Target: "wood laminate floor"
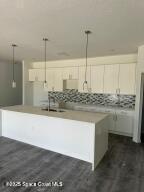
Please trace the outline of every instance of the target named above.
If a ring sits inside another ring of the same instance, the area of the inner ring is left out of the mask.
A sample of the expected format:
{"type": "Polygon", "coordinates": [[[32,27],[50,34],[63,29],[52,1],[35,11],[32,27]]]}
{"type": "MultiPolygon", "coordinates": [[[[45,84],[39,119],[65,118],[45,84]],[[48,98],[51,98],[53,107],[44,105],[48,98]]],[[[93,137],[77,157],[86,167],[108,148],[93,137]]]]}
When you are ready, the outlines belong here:
{"type": "Polygon", "coordinates": [[[96,172],[91,172],[91,166],[89,163],[59,154],[16,141],[6,138],[0,136],[0,192],[46,192],[53,191],[76,192],[144,192],[144,145],[138,144],[132,142],[131,138],[109,134],[109,149],[107,153],[95,171],[96,172]],[[64,185],[60,187],[8,187],[4,186],[4,183],[8,181],[34,182],[39,181],[43,182],[56,181],[62,181],[64,185]]]}

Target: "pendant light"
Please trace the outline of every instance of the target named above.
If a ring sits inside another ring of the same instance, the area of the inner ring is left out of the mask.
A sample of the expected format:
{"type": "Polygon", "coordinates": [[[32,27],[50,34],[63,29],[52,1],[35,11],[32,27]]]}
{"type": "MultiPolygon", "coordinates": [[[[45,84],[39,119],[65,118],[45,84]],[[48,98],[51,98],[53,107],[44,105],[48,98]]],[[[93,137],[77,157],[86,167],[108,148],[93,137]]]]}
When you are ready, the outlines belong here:
{"type": "Polygon", "coordinates": [[[47,43],[48,39],[47,38],[43,38],[44,44],[44,53],[45,51],[44,55],[45,65],[44,69],[45,75],[44,86],[44,90],[47,91],[48,91],[47,77],[46,70],[47,68],[46,63],[47,59],[46,55],[47,51],[47,43]]]}
{"type": "Polygon", "coordinates": [[[12,88],[16,88],[15,74],[15,48],[18,46],[16,44],[12,44],[13,56],[13,65],[12,69],[13,73],[12,88]]]}
{"type": "Polygon", "coordinates": [[[85,71],[85,78],[83,84],[83,90],[87,90],[88,92],[88,88],[87,75],[87,65],[88,51],[88,46],[89,40],[88,42],[89,38],[88,40],[89,34],[93,33],[91,31],[87,30],[85,31],[86,37],[86,58],[85,71]]]}

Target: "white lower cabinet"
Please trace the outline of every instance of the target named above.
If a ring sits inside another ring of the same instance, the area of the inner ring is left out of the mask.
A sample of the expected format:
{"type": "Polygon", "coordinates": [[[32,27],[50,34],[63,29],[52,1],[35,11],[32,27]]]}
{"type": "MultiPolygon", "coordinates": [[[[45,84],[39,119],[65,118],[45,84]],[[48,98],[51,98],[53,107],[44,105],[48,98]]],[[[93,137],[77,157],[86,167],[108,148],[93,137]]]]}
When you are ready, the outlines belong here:
{"type": "MultiPolygon", "coordinates": [[[[133,136],[134,119],[134,111],[132,110],[119,109],[109,108],[101,107],[97,107],[97,108],[92,111],[94,111],[98,113],[105,113],[109,114],[108,119],[107,125],[110,133],[119,134],[117,135],[133,136]]],[[[81,110],[80,108],[77,109],[81,110]]]]}
{"type": "Polygon", "coordinates": [[[108,120],[109,120],[108,124],[109,122],[109,131],[113,133],[122,135],[131,136],[133,135],[133,126],[134,112],[132,111],[117,110],[115,111],[110,110],[112,111],[105,110],[105,112],[110,114],[108,120]]]}
{"type": "Polygon", "coordinates": [[[117,115],[116,126],[116,131],[121,133],[125,133],[126,135],[130,135],[131,136],[132,135],[133,127],[133,121],[131,116],[123,115],[119,115],[121,114],[117,115]]]}
{"type": "Polygon", "coordinates": [[[113,112],[106,112],[109,113],[108,122],[109,130],[110,132],[114,132],[115,131],[116,123],[114,119],[115,115],[114,116],[113,112]]]}

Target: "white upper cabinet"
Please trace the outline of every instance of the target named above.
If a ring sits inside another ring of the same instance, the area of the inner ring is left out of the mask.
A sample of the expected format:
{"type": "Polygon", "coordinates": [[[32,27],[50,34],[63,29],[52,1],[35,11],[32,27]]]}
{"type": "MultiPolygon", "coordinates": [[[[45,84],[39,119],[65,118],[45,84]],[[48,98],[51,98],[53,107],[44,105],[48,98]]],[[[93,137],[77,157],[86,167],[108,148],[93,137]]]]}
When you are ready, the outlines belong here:
{"type": "Polygon", "coordinates": [[[113,65],[105,65],[104,78],[104,93],[111,94],[115,94],[117,89],[118,89],[118,84],[119,68],[119,64],[115,64],[113,65]]]}
{"type": "Polygon", "coordinates": [[[70,79],[78,79],[78,67],[66,67],[61,69],[63,70],[62,74],[62,78],[63,80],[70,79]]]}
{"type": "Polygon", "coordinates": [[[38,80],[38,78],[36,74],[36,71],[33,69],[29,69],[29,81],[34,81],[38,80]]]}
{"type": "Polygon", "coordinates": [[[63,85],[62,72],[63,69],[61,68],[55,68],[54,71],[54,91],[63,91],[63,85]]]}
{"type": "Polygon", "coordinates": [[[52,69],[47,69],[46,74],[46,78],[48,86],[48,91],[54,91],[54,70],[52,69]]]}
{"type": "MultiPolygon", "coordinates": [[[[47,73],[48,90],[51,91],[63,91],[63,80],[77,80],[78,82],[78,91],[81,92],[103,93],[108,94],[115,94],[118,89],[120,94],[135,94],[135,69],[136,65],[135,63],[131,63],[129,64],[115,64],[88,66],[87,69],[87,79],[88,84],[84,87],[85,75],[85,66],[75,67],[59,67],[48,68],[46,73],[47,73]]],[[[45,78],[45,70],[43,69],[29,69],[29,81],[33,81],[31,82],[37,81],[44,82],[45,78]]]]}
{"type": "Polygon", "coordinates": [[[29,69],[29,81],[44,81],[44,70],[42,69],[29,69]]]}
{"type": "Polygon", "coordinates": [[[134,112],[132,111],[121,111],[123,110],[115,112],[117,113],[116,123],[115,121],[116,125],[116,127],[115,131],[123,134],[124,135],[132,136],[133,132],[133,128],[134,124],[133,126],[134,112]]]}
{"type": "Polygon", "coordinates": [[[135,70],[136,64],[134,63],[130,64],[120,64],[119,79],[119,84],[120,94],[135,94],[135,70]]]}
{"type": "Polygon", "coordinates": [[[79,78],[78,83],[78,91],[81,92],[90,92],[91,90],[91,68],[89,65],[87,68],[87,79],[86,79],[88,84],[86,85],[88,86],[82,86],[85,84],[83,84],[85,80],[85,67],[79,67],[79,73],[78,80],[79,78]]]}
{"type": "Polygon", "coordinates": [[[116,127],[115,131],[120,132],[118,133],[123,133],[125,135],[132,136],[133,128],[133,117],[125,115],[118,115],[117,118],[116,123],[116,127]]]}
{"type": "MultiPolygon", "coordinates": [[[[63,85],[62,72],[62,68],[50,68],[46,70],[46,78],[48,85],[48,91],[63,91],[63,85]]],[[[29,72],[29,81],[38,82],[36,81],[44,82],[45,80],[45,70],[43,69],[30,69],[29,72]]]]}
{"type": "Polygon", "coordinates": [[[51,69],[47,69],[47,79],[48,87],[48,91],[61,91],[63,90],[63,86],[62,73],[62,69],[60,68],[53,68],[51,69]]]}
{"type": "Polygon", "coordinates": [[[104,65],[99,65],[97,66],[91,66],[91,92],[94,93],[103,93],[104,79],[104,65]]]}

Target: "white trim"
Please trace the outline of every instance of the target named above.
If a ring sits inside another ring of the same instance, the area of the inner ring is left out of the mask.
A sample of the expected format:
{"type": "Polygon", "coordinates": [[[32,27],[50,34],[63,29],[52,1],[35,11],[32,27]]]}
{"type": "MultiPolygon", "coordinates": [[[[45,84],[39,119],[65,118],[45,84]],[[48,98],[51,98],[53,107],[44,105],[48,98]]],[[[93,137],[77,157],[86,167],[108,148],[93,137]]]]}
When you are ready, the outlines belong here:
{"type": "Polygon", "coordinates": [[[22,64],[22,103],[24,106],[25,102],[25,64],[23,59],[22,64]]]}
{"type": "Polygon", "coordinates": [[[139,111],[138,122],[137,126],[138,126],[137,133],[137,137],[136,139],[134,136],[133,141],[139,143],[141,142],[140,136],[141,138],[141,128],[142,114],[143,100],[143,94],[144,80],[144,75],[143,71],[140,75],[140,80],[141,78],[140,83],[140,90],[139,105],[139,111]]]}
{"type": "Polygon", "coordinates": [[[144,45],[143,45],[139,47],[138,50],[137,64],[136,69],[136,98],[135,109],[134,124],[133,141],[137,143],[138,143],[142,142],[140,141],[141,127],[141,119],[142,107],[141,109],[142,103],[142,95],[141,97],[142,91],[142,85],[143,87],[142,80],[142,75],[144,72],[144,45]]]}
{"type": "MultiPolygon", "coordinates": [[[[100,57],[88,58],[88,61],[89,65],[98,65],[115,64],[124,64],[133,63],[137,62],[137,54],[129,54],[127,55],[122,55],[108,56],[100,57]]],[[[56,67],[72,67],[84,66],[85,60],[85,58],[81,58],[79,59],[63,60],[52,61],[48,61],[47,64],[47,68],[56,67]]],[[[44,62],[40,61],[42,62],[33,62],[31,66],[31,68],[44,68],[44,62]]]]}

